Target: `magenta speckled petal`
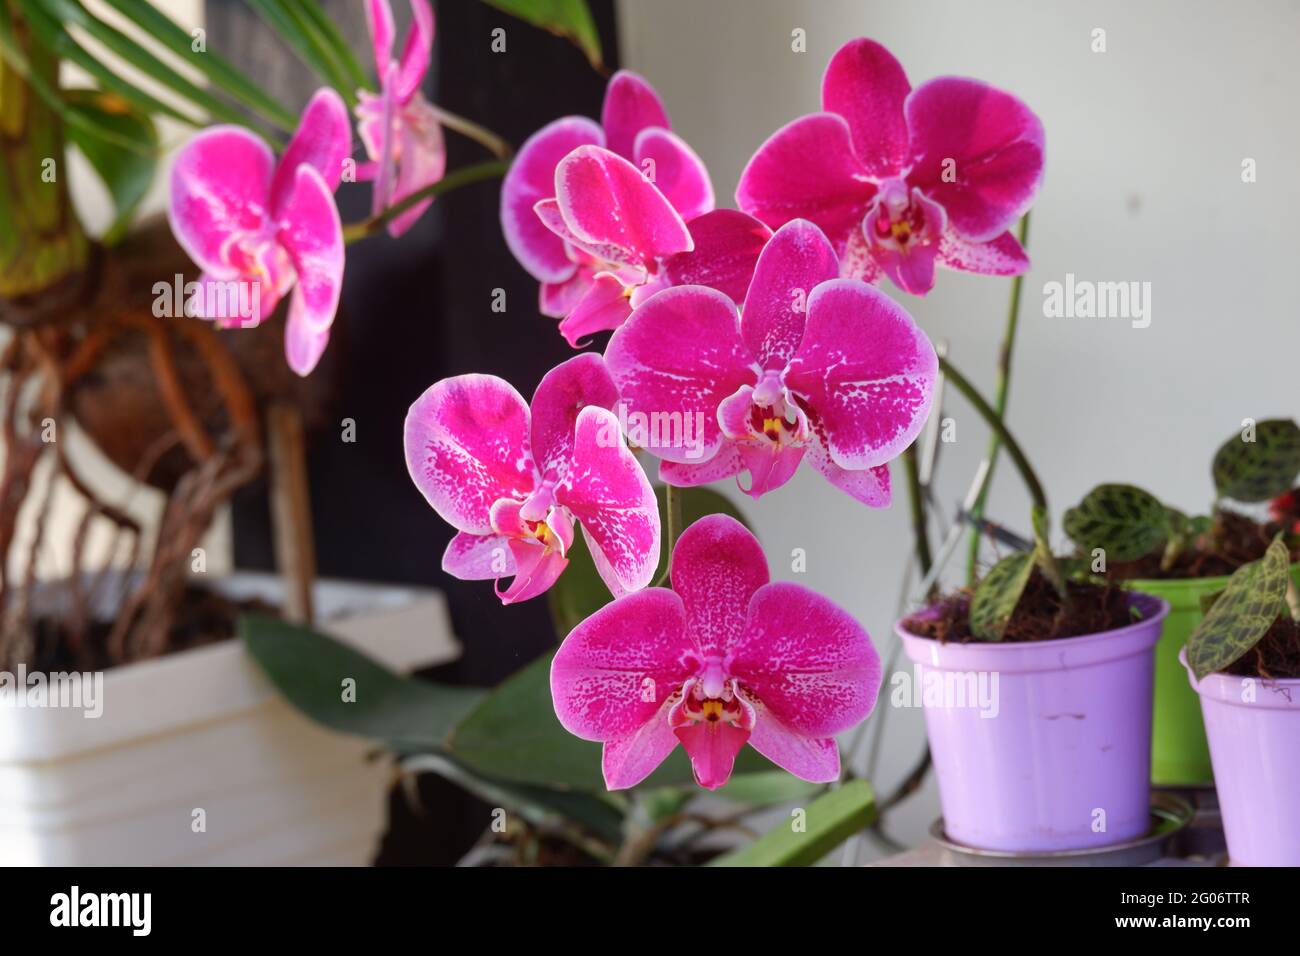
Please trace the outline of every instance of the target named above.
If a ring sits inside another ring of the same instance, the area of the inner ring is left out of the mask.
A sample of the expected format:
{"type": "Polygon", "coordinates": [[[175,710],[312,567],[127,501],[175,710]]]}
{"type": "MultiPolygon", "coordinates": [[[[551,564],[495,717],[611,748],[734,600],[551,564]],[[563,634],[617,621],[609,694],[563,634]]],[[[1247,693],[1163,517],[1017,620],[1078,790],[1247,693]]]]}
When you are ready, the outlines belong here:
{"type": "Polygon", "coordinates": [[[516,573],[515,558],[509,547],[509,539],[502,535],[493,534],[481,535],[458,532],[447,545],[442,561],[442,570],[456,578],[464,580],[489,580],[512,576],[516,573]]]}
{"type": "Polygon", "coordinates": [[[665,588],[651,588],[612,601],[574,628],[563,642],[552,661],[550,681],[555,712],[564,728],[584,740],[611,741],[636,734],[649,721],[658,717],[667,730],[667,714],[660,709],[680,688],[691,672],[686,659],[696,652],[685,631],[685,614],[680,597],[665,588]]]}
{"type": "Polygon", "coordinates": [[[650,435],[644,447],[659,458],[697,465],[713,457],[723,440],[716,417],[718,405],[741,386],[754,382],[753,358],[742,342],[735,305],[723,293],[695,285],[663,290],[645,301],[612,336],[604,356],[630,414],[692,416],[691,421],[700,421],[702,432],[698,447],[691,448],[673,444],[662,435],[650,435]]]}
{"type": "Polygon", "coordinates": [[[319,172],[331,195],[341,180],[344,160],[351,155],[351,124],[346,106],[337,92],[327,87],[317,91],[305,107],[297,129],[278,164],[270,190],[272,212],[277,219],[284,215],[283,207],[296,188],[295,179],[298,168],[304,164],[319,172]]]}
{"type": "Polygon", "coordinates": [[[727,654],[743,636],[748,605],[755,592],[769,581],[767,561],[755,537],[739,522],[727,515],[713,514],[700,519],[682,532],[672,555],[670,573],[673,590],[679,594],[686,610],[688,633],[705,653],[727,654]]]}
{"type": "Polygon", "coordinates": [[[833,485],[860,502],[874,508],[887,508],[892,498],[890,473],[887,465],[880,465],[872,468],[850,471],[839,466],[833,461],[821,440],[816,440],[808,447],[806,459],[813,468],[819,472],[833,485]]]}
{"type": "Polygon", "coordinates": [[[409,409],[404,428],[405,456],[411,478],[441,518],[459,530],[479,534],[491,533],[490,508],[500,498],[523,498],[534,488],[534,471],[529,449],[529,411],[521,396],[506,382],[494,376],[471,374],[445,379],[430,387],[409,409]]]}
{"type": "Polygon", "coordinates": [[[909,134],[904,115],[904,105],[911,88],[902,66],[881,44],[861,37],[846,43],[831,57],[824,75],[822,89],[822,109],[843,116],[849,126],[856,155],[868,172],[875,177],[884,178],[902,169],[909,160],[909,134]]]}
{"type": "Polygon", "coordinates": [[[637,261],[646,263],[693,248],[691,237],[682,219],[665,198],[636,167],[609,150],[595,146],[581,146],[560,161],[555,174],[555,194],[565,224],[580,241],[597,246],[611,246],[630,251],[637,261]]]}
{"type": "Polygon", "coordinates": [[[982,242],[994,239],[1016,221],[1032,204],[1042,180],[1044,161],[1044,132],[1038,117],[1017,97],[978,81],[953,77],[941,77],[924,83],[911,94],[906,105],[915,161],[907,179],[944,207],[953,228],[968,240],[982,242]],[[953,181],[944,181],[944,162],[952,160],[953,181]]]}
{"type": "Polygon", "coordinates": [[[604,130],[608,148],[624,158],[631,160],[634,154],[634,145],[637,135],[649,127],[671,128],[668,116],[656,92],[644,78],[628,70],[619,70],[610,80],[607,86],[602,108],[601,124],[604,130]]]}
{"type": "Polygon", "coordinates": [[[838,277],[839,264],[834,251],[822,231],[807,220],[795,219],[779,228],[761,253],[744,303],[741,326],[744,341],[765,369],[782,369],[794,355],[804,335],[807,299],[821,282],[838,277]]]}
{"type": "Polygon", "coordinates": [[[578,414],[571,465],[556,497],[578,519],[599,574],[616,597],[648,586],[660,557],[660,523],[655,494],[644,472],[620,434],[618,417],[606,409],[589,404],[578,414]]]}
{"type": "Polygon", "coordinates": [[[785,727],[803,736],[827,737],[857,725],[870,714],[875,704],[882,676],[881,662],[866,631],[852,616],[823,596],[798,584],[777,581],[757,589],[748,605],[748,616],[741,638],[731,645],[730,673],[785,727]]]}
{"type": "Polygon", "coordinates": [[[977,243],[967,241],[950,229],[945,232],[940,241],[938,261],[949,268],[981,274],[1011,276],[1020,275],[1029,270],[1030,260],[1016,237],[1007,231],[987,242],[977,243]]]}
{"type": "Polygon", "coordinates": [[[833,738],[805,736],[787,727],[756,698],[751,703],[755,711],[755,723],[748,741],[752,747],[775,764],[802,779],[816,783],[829,783],[840,779],[840,762],[837,744],[833,738]]]}
{"type": "Polygon", "coordinates": [[[715,199],[707,168],[699,157],[679,136],[664,128],[653,127],[642,130],[637,136],[634,146],[633,159],[635,166],[647,175],[684,220],[690,220],[713,210],[715,199]]]}
{"type": "Polygon", "coordinates": [[[562,478],[573,456],[576,428],[580,412],[590,404],[605,409],[613,409],[618,401],[617,389],[602,357],[594,353],[586,353],[574,357],[554,367],[543,377],[536,390],[530,407],[531,421],[531,451],[540,473],[556,482],[562,478]]]}
{"type": "Polygon", "coordinates": [[[669,286],[704,285],[724,293],[738,305],[742,304],[752,279],[758,258],[773,233],[766,225],[753,217],[736,210],[719,209],[690,220],[686,223],[695,247],[689,252],[679,253],[664,260],[662,272],[669,286]]]}
{"type": "Polygon", "coordinates": [[[555,171],[560,161],[574,149],[584,145],[603,144],[604,136],[599,126],[585,117],[571,116],[553,121],[535,133],[524,143],[503,180],[500,213],[502,230],[507,244],[517,260],[534,278],[544,282],[562,282],[573,274],[575,266],[566,253],[563,241],[543,225],[533,210],[538,201],[555,197],[555,171]]]}
{"type": "Polygon", "coordinates": [[[743,171],[736,194],[737,206],[775,229],[796,217],[811,220],[827,235],[837,252],[842,250],[852,230],[858,228],[876,190],[853,151],[849,126],[838,114],[821,113],[802,117],[777,130],[756,152],[743,171]]]}
{"type": "Polygon", "coordinates": [[[806,401],[816,414],[817,425],[835,464],[856,471],[884,464],[902,452],[920,432],[929,411],[938,362],[932,344],[904,309],[879,290],[855,280],[835,279],[818,286],[809,298],[807,326],[803,341],[784,378],[787,386],[806,401]]]}

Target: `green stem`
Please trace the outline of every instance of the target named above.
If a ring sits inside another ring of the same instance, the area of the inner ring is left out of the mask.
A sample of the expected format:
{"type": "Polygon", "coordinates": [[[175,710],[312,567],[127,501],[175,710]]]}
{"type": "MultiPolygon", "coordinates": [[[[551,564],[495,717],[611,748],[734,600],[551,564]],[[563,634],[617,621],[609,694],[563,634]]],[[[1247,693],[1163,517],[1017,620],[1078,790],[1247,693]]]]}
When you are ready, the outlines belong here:
{"type": "Polygon", "coordinates": [[[446,194],[462,186],[503,176],[511,164],[501,160],[492,160],[460,168],[448,174],[436,183],[409,195],[371,218],[345,226],[343,230],[345,243],[350,244],[379,232],[389,221],[425,200],[446,194]]]}
{"type": "Polygon", "coordinates": [[[902,458],[905,472],[913,533],[915,544],[915,553],[922,578],[930,572],[933,561],[928,534],[928,525],[923,490],[920,482],[917,446],[915,442],[904,451],[902,458]]]}
{"type": "Polygon", "coordinates": [[[513,150],[509,143],[489,129],[466,118],[434,105],[433,109],[441,125],[462,135],[480,144],[499,159],[508,160],[513,156],[513,150]]]}
{"type": "MultiPolygon", "coordinates": [[[[1013,277],[1006,325],[998,356],[998,374],[995,390],[993,408],[999,419],[1004,419],[1008,402],[1014,344],[1018,326],[1021,293],[1023,274],[1013,277]]],[[[983,518],[988,494],[991,486],[992,473],[1002,444],[999,434],[995,430],[990,437],[985,456],[989,462],[989,478],[985,482],[971,510],[972,518],[983,518]]],[[[976,527],[971,529],[967,559],[967,584],[972,587],[977,577],[976,569],[981,537],[980,531],[976,527]]],[[[1018,240],[1023,248],[1027,245],[1030,214],[1026,213],[1021,220],[1018,240]]]]}
{"type": "Polygon", "coordinates": [[[671,485],[666,485],[667,543],[667,553],[671,556],[682,530],[683,520],[681,490],[671,485]]]}
{"type": "Polygon", "coordinates": [[[1047,500],[1042,485],[1019,444],[1006,427],[1002,419],[988,402],[949,360],[941,357],[938,362],[947,379],[967,400],[999,438],[1022,478],[1036,507],[1047,513],[1047,500]]]}

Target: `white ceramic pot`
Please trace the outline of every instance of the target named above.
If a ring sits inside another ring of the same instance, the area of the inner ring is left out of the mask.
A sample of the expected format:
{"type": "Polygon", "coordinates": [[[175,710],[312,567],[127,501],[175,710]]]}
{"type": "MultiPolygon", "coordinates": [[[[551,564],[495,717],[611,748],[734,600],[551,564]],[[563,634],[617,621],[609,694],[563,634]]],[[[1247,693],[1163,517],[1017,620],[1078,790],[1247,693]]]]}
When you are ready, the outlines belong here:
{"type": "MultiPolygon", "coordinates": [[[[229,640],[104,672],[101,717],[88,719],[81,709],[0,706],[0,865],[365,865],[371,862],[387,820],[387,796],[394,776],[390,760],[375,757],[373,744],[316,726],[280,698],[237,640],[229,640]]],[[[454,659],[459,653],[442,595],[435,591],[322,580],[315,597],[322,629],[396,670],[408,671],[454,659]]],[[[229,596],[278,598],[279,580],[269,575],[237,574],[221,580],[216,589],[229,596]]]]}

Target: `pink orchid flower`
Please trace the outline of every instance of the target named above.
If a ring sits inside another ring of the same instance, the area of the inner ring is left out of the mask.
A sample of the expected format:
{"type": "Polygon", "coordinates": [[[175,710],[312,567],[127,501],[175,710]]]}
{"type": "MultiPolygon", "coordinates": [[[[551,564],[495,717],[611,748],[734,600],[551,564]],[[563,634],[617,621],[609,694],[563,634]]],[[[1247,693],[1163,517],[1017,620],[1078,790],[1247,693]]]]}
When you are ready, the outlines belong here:
{"type": "Polygon", "coordinates": [[[756,539],[738,522],[726,515],[709,515],[682,533],[671,559],[672,590],[653,587],[613,601],[577,626],[566,638],[551,663],[552,703],[560,723],[576,737],[603,742],[603,775],[609,790],[631,787],[645,779],[681,741],[689,755],[698,785],[713,790],[728,782],[737,753],[746,742],[778,766],[803,779],[821,784],[839,779],[839,753],[833,736],[863,721],[873,709],[881,680],[881,663],[866,631],[846,612],[821,595],[795,583],[770,583],[767,563],[756,539]]]}
{"type": "Polygon", "coordinates": [[[847,42],[830,60],[822,83],[822,112],[800,118],[780,129],[758,149],[742,174],[737,193],[738,206],[775,228],[796,216],[810,219],[823,229],[842,258],[844,275],[875,283],[885,274],[902,290],[924,296],[933,286],[936,263],[955,269],[990,275],[1018,275],[1029,269],[1028,257],[1008,228],[1031,206],[1043,178],[1044,134],[1038,117],[1016,97],[974,79],[939,77],[912,89],[900,64],[883,46],[865,38],[847,42]]]}
{"type": "Polygon", "coordinates": [[[885,507],[891,498],[887,462],[904,450],[921,430],[929,411],[937,369],[936,351],[908,313],[880,291],[858,280],[836,278],[839,264],[827,238],[809,221],[795,220],[778,229],[761,253],[740,314],[724,294],[699,286],[673,287],[648,298],[613,336],[604,355],[630,420],[636,412],[646,421],[682,419],[682,429],[650,429],[645,437],[630,436],[661,460],[660,478],[668,484],[690,487],[750,471],[750,488],[742,489],[755,498],[788,482],[804,457],[833,484],[867,506],[885,507]],[[698,432],[690,443],[677,440],[691,421],[698,432]]]}
{"type": "Polygon", "coordinates": [[[636,167],[610,151],[597,146],[579,146],[556,166],[556,197],[539,201],[534,210],[543,223],[565,242],[587,284],[583,290],[571,283],[565,290],[582,293],[575,302],[565,304],[568,313],[558,328],[572,347],[580,347],[587,335],[619,327],[639,303],[656,291],[690,278],[743,296],[761,248],[771,231],[754,218],[732,210],[715,210],[686,223],[659,190],[636,167]],[[697,234],[703,245],[696,249],[697,234]]]}
{"type": "Polygon", "coordinates": [[[505,605],[527,600],[549,589],[566,566],[578,521],[600,576],[616,597],[648,585],[659,559],[660,526],[655,496],[647,478],[621,436],[612,408],[618,396],[601,356],[587,352],[555,367],[541,380],[530,408],[508,382],[491,375],[468,374],[435,383],[411,406],[405,422],[405,452],[410,476],[438,515],[458,530],[445,552],[441,566],[449,575],[468,580],[514,578],[507,591],[496,591],[505,605]]]}
{"type": "MultiPolygon", "coordinates": [[[[434,31],[434,15],[428,0],[411,0],[412,26],[408,33],[400,62],[391,57],[395,36],[393,13],[388,0],[366,0],[366,13],[381,91],[378,95],[362,89],[356,110],[359,133],[371,162],[358,167],[358,179],[374,181],[372,213],[376,214],[442,179],[446,168],[445,143],[437,112],[419,90],[430,64],[434,31]]],[[[402,235],[420,218],[433,199],[421,201],[388,222],[388,232],[395,237],[402,235]]]]}
{"type": "Polygon", "coordinates": [[[654,185],[684,222],[713,210],[714,196],[706,167],[685,142],[671,132],[668,116],[655,91],[643,78],[626,70],[612,76],[606,91],[600,124],[581,116],[566,116],[545,126],[525,142],[502,183],[501,224],[508,247],[523,267],[541,283],[539,309],[545,316],[564,318],[591,287],[603,265],[553,232],[534,212],[537,203],[557,197],[557,168],[565,157],[581,146],[602,146],[644,173],[652,172],[654,185]]]}
{"type": "MultiPolygon", "coordinates": [[[[277,165],[271,148],[251,131],[234,125],[217,125],[201,132],[181,149],[172,168],[169,218],[175,238],[202,270],[201,288],[232,282],[256,284],[260,315],[243,318],[251,325],[270,315],[281,298],[293,288],[285,334],[286,359],[296,373],[305,377],[315,367],[328,342],[340,295],[344,265],[344,242],[339,214],[333,196],[352,143],[346,106],[335,91],[320,89],[306,106],[298,128],[277,165]]],[[[204,315],[202,304],[210,298],[203,294],[192,299],[193,314],[236,325],[229,315],[204,315]]]]}

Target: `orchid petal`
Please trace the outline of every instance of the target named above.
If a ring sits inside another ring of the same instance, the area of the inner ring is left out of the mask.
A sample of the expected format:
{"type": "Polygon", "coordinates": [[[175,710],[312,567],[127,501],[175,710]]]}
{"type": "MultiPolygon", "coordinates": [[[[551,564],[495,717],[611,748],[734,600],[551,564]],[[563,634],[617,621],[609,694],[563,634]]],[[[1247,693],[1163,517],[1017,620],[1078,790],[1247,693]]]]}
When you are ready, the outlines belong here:
{"type": "Polygon", "coordinates": [[[903,308],[874,287],[853,280],[835,279],[819,285],[808,298],[808,325],[802,343],[784,378],[788,389],[802,396],[815,413],[815,424],[836,465],[853,471],[885,464],[904,450],[920,432],[929,411],[937,369],[937,357],[929,340],[903,308]]]}
{"type": "Polygon", "coordinates": [[[433,10],[428,0],[411,0],[412,21],[400,61],[400,67],[395,79],[394,92],[399,103],[406,103],[419,88],[430,65],[435,26],[433,10]]]}
{"type": "Polygon", "coordinates": [[[941,77],[920,85],[907,100],[906,113],[911,132],[915,159],[908,179],[946,209],[951,226],[969,241],[982,242],[994,239],[1016,221],[1032,204],[1043,178],[1044,132],[1038,117],[1017,97],[978,81],[954,77],[941,77]],[[952,169],[956,177],[943,175],[946,168],[952,169]]]}
{"type": "Polygon", "coordinates": [[[849,126],[842,117],[828,112],[802,117],[777,130],[755,153],[742,173],[736,195],[738,207],[774,228],[796,218],[806,218],[822,229],[837,251],[842,250],[850,232],[859,225],[877,187],[867,179],[852,146],[849,126]]]}
{"type": "Polygon", "coordinates": [[[609,149],[626,159],[633,159],[634,143],[638,134],[648,127],[670,128],[669,119],[657,94],[644,78],[628,70],[620,70],[609,80],[603,102],[601,122],[609,149]]]}
{"type": "Polygon", "coordinates": [[[329,328],[336,313],[341,292],[345,258],[345,249],[340,218],[331,190],[320,173],[312,166],[302,165],[297,168],[291,192],[285,197],[278,240],[289,256],[298,278],[290,309],[291,320],[295,316],[309,328],[318,332],[329,328]]]}
{"type": "Polygon", "coordinates": [[[278,219],[284,214],[283,208],[295,191],[297,171],[300,166],[305,165],[317,170],[332,195],[341,180],[344,162],[352,152],[351,125],[346,105],[335,90],[325,87],[315,93],[303,111],[298,127],[279,162],[270,189],[270,195],[273,215],[278,219]]]}
{"type": "Polygon", "coordinates": [[[411,406],[404,425],[404,446],[408,470],[415,484],[442,519],[461,531],[483,535],[493,531],[490,516],[491,505],[501,498],[523,499],[534,487],[533,467],[529,451],[529,410],[523,399],[507,382],[494,376],[471,374],[445,379],[431,386],[411,406]]]}
{"type": "Polygon", "coordinates": [[[680,742],[668,720],[668,713],[673,705],[673,697],[662,702],[658,712],[630,734],[605,741],[602,754],[602,773],[608,790],[626,789],[642,782],[665,760],[680,742]]]}
{"type": "Polygon", "coordinates": [[[544,282],[540,284],[539,295],[539,310],[543,315],[553,318],[565,318],[573,310],[591,288],[593,281],[593,277],[589,269],[577,268],[571,277],[563,281],[554,283],[544,282]]]}
{"type": "Polygon", "coordinates": [[[675,729],[676,736],[682,743],[690,757],[696,783],[703,788],[713,791],[724,785],[731,775],[737,755],[750,736],[751,731],[726,722],[698,721],[675,729]]]}
{"type": "Polygon", "coordinates": [[[753,217],[736,210],[719,209],[689,220],[686,225],[691,234],[694,248],[690,251],[676,254],[665,259],[661,273],[670,285],[704,285],[724,293],[738,305],[742,304],[751,282],[759,255],[773,233],[767,226],[753,217]]]}
{"type": "MultiPolygon", "coordinates": [[[[395,205],[413,194],[440,181],[446,172],[446,150],[442,128],[432,106],[417,92],[404,109],[399,135],[400,143],[400,160],[397,166],[397,175],[390,202],[395,205]]],[[[388,233],[394,237],[400,236],[418,220],[434,201],[431,197],[416,204],[392,219],[388,225],[388,233]]]]}
{"type": "Polygon", "coordinates": [[[395,27],[393,14],[389,0],[366,0],[365,11],[376,67],[381,79],[386,70],[391,59],[395,33],[395,27]]]}
{"type": "Polygon", "coordinates": [[[820,439],[813,442],[808,449],[806,460],[833,485],[860,502],[874,508],[884,508],[889,506],[892,497],[890,473],[887,465],[880,465],[872,468],[857,470],[844,469],[834,462],[820,439]]]}
{"type": "Polygon", "coordinates": [[[613,409],[618,401],[617,389],[602,357],[595,353],[585,353],[573,357],[550,370],[539,383],[530,406],[532,455],[540,473],[556,483],[563,478],[574,453],[576,427],[581,410],[591,405],[606,409],[613,409]]]}
{"type": "Polygon", "coordinates": [[[569,562],[555,549],[533,540],[513,538],[507,542],[515,561],[515,574],[508,588],[503,592],[497,589],[497,594],[504,606],[519,603],[533,598],[543,593],[553,585],[569,562]]]}
{"type": "Polygon", "coordinates": [[[909,134],[904,115],[904,105],[911,88],[903,68],[892,54],[879,43],[863,37],[844,44],[830,59],[824,75],[822,89],[822,110],[844,116],[852,135],[852,143],[857,156],[867,171],[876,178],[885,178],[896,173],[906,165],[909,158],[909,134]]]}
{"type": "Polygon", "coordinates": [[[756,698],[751,701],[756,713],[754,726],[748,741],[752,747],[775,764],[802,779],[816,783],[829,783],[838,780],[840,775],[840,761],[837,743],[832,737],[816,737],[801,735],[783,724],[756,698]]]}
{"type": "Polygon", "coordinates": [[[555,197],[555,171],[560,161],[576,147],[604,143],[604,136],[599,126],[584,117],[570,116],[553,121],[535,133],[524,143],[505,176],[502,185],[500,216],[504,237],[511,252],[524,268],[539,281],[557,283],[572,277],[575,266],[566,253],[563,242],[541,223],[533,210],[538,201],[555,197]]]}
{"type": "Polygon", "coordinates": [[[209,128],[196,136],[180,150],[172,167],[169,214],[173,234],[192,260],[218,280],[236,278],[240,271],[229,262],[229,243],[242,235],[257,235],[265,229],[269,212],[267,205],[275,158],[265,142],[244,128],[226,125],[209,128]]]}
{"type": "Polygon", "coordinates": [[[659,477],[661,482],[678,487],[691,487],[729,478],[744,470],[745,466],[734,443],[728,442],[722,446],[712,458],[700,463],[682,463],[664,460],[660,460],[659,477]]]}
{"type": "Polygon", "coordinates": [[[622,279],[628,284],[636,284],[644,281],[649,274],[638,255],[631,250],[613,243],[595,241],[575,233],[566,220],[557,198],[550,198],[539,201],[533,209],[540,222],[549,230],[566,243],[568,255],[581,268],[584,262],[589,262],[592,268],[610,272],[622,279]]]}
{"type": "Polygon", "coordinates": [[[661,709],[692,675],[686,659],[696,651],[686,634],[684,609],[680,597],[665,588],[653,588],[633,593],[608,604],[576,626],[563,641],[551,664],[550,683],[556,716],[567,731],[585,740],[611,741],[637,734],[646,723],[657,718],[668,728],[668,721],[661,709]]]}
{"type": "Polygon", "coordinates": [[[768,565],[762,550],[752,533],[732,517],[722,514],[712,514],[700,519],[684,530],[678,540],[671,559],[670,574],[673,590],[681,597],[686,613],[687,631],[703,653],[725,655],[743,637],[750,599],[769,579],[768,565]]]}
{"type": "Polygon", "coordinates": [[[559,330],[571,347],[580,348],[586,345],[590,336],[598,332],[616,329],[624,323],[632,311],[627,288],[616,276],[608,272],[602,272],[595,276],[587,292],[560,323],[559,330]]]}
{"type": "Polygon", "coordinates": [[[661,531],[655,492],[621,434],[617,417],[605,408],[589,405],[578,413],[571,464],[556,497],[579,521],[598,573],[615,597],[644,588],[650,583],[659,560],[661,531]]]}
{"type": "Polygon", "coordinates": [[[452,576],[462,580],[487,580],[516,575],[516,568],[513,554],[509,547],[509,538],[495,534],[480,535],[458,532],[448,544],[442,560],[442,570],[452,576]]]}
{"type": "Polygon", "coordinates": [[[615,246],[632,252],[639,261],[645,263],[693,248],[692,240],[683,220],[664,197],[635,166],[609,150],[596,146],[580,146],[562,160],[555,171],[555,193],[565,224],[583,242],[615,246]]]}
{"type": "Polygon", "coordinates": [[[791,479],[804,455],[806,446],[800,445],[780,445],[765,441],[738,443],[737,450],[750,476],[750,487],[740,489],[756,501],[764,494],[781,487],[791,479]]]}
{"type": "Polygon", "coordinates": [[[330,336],[330,327],[316,328],[305,318],[306,312],[302,306],[299,290],[295,290],[291,304],[290,313],[285,325],[285,351],[287,364],[297,375],[305,377],[313,371],[327,347],[330,336]]]}
{"type": "Polygon", "coordinates": [[[938,253],[938,261],[949,268],[987,275],[1014,276],[1023,274],[1028,271],[1030,263],[1027,255],[1016,237],[1009,232],[1005,232],[991,240],[983,243],[970,242],[949,229],[942,235],[938,253]]]}
{"type": "Polygon", "coordinates": [[[650,434],[640,444],[659,458],[697,465],[714,456],[723,440],[715,415],[719,404],[741,386],[754,383],[753,359],[742,342],[735,306],[723,293],[695,285],[663,290],[644,302],[612,336],[604,356],[629,413],[675,415],[701,423],[696,445],[689,447],[664,439],[664,435],[650,434]]]}
{"type": "Polygon", "coordinates": [[[838,277],[839,263],[833,249],[823,233],[808,220],[795,219],[778,229],[761,253],[742,310],[741,330],[744,341],[765,369],[783,369],[795,353],[804,335],[807,298],[819,283],[838,277]]]}
{"type": "Polygon", "coordinates": [[[685,221],[710,212],[714,207],[715,197],[706,166],[698,156],[679,136],[664,128],[652,127],[642,130],[636,137],[632,157],[636,167],[646,173],[654,184],[685,221]]]}
{"type": "Polygon", "coordinates": [[[730,673],[785,727],[804,736],[827,737],[857,725],[871,713],[876,701],[882,675],[881,661],[866,631],[852,616],[823,596],[798,584],[778,582],[759,587],[750,600],[742,636],[731,647],[730,673]]]}

